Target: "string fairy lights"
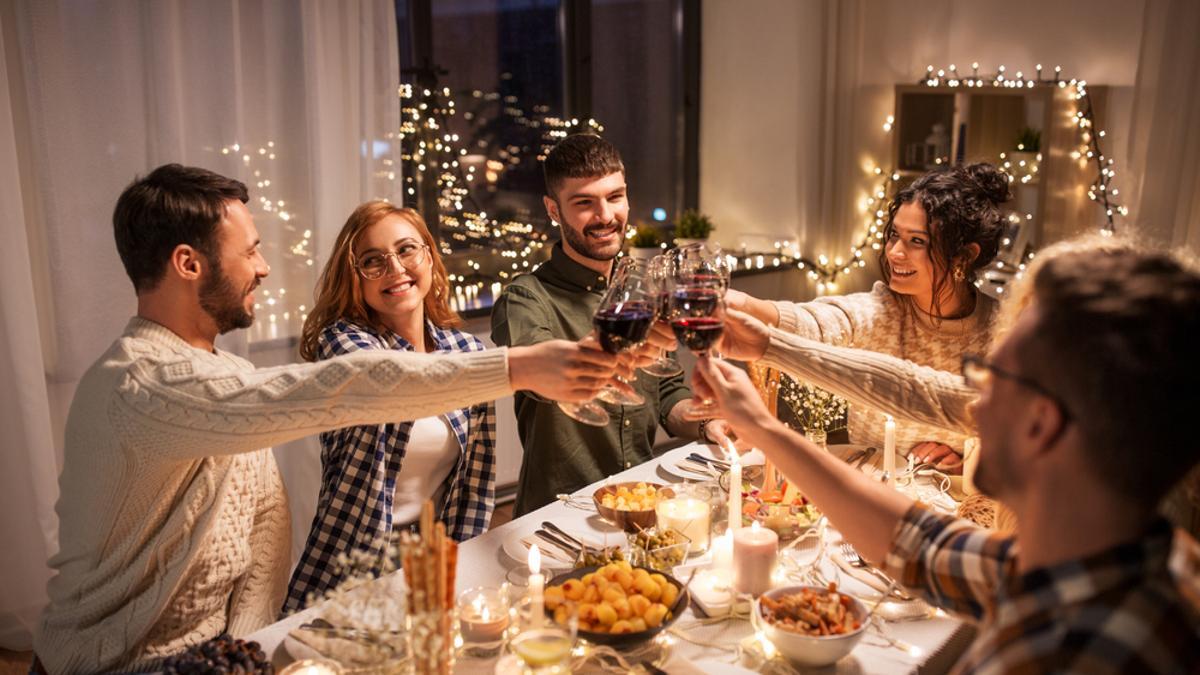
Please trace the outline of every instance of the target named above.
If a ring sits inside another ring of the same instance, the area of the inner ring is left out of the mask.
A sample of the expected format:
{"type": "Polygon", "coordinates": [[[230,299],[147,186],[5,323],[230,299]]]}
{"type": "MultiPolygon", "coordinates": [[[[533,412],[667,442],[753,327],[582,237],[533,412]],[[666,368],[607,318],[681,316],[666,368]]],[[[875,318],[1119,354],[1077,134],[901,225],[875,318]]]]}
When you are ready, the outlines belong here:
{"type": "MultiPolygon", "coordinates": [[[[278,221],[278,228],[291,238],[291,242],[278,250],[282,258],[275,263],[295,263],[306,269],[314,268],[315,260],[312,247],[313,231],[300,225],[301,218],[285,200],[274,198],[275,189],[270,170],[277,158],[278,148],[272,139],[257,148],[237,142],[221,147],[219,153],[237,160],[243,177],[256,195],[255,205],[261,213],[256,219],[266,217],[278,221]]],[[[266,321],[254,323],[258,337],[275,338],[286,332],[279,324],[286,324],[295,319],[301,322],[307,318],[307,304],[294,304],[287,294],[286,285],[274,288],[264,284],[260,292],[261,299],[254,304],[255,311],[264,311],[266,321]]],[[[286,284],[289,279],[285,276],[274,275],[268,278],[286,284]]],[[[271,243],[265,243],[264,248],[275,248],[271,243]]]]}

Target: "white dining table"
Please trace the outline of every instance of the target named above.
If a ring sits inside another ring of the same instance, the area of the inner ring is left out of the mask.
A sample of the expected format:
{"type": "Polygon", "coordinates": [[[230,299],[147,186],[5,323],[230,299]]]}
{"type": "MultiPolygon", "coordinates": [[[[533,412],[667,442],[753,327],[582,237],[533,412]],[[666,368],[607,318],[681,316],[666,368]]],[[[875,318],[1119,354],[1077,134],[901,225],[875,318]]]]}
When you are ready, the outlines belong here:
{"type": "MultiPolygon", "coordinates": [[[[609,482],[642,481],[664,483],[681,481],[678,470],[669,470],[694,451],[713,456],[715,451],[695,442],[667,452],[656,459],[631,468],[574,493],[571,503],[560,500],[509,522],[459,545],[456,585],[457,592],[480,586],[501,586],[514,568],[526,567],[504,551],[536,531],[546,520],[569,532],[595,542],[623,543],[624,535],[586,506],[595,490],[609,482]]],[[[939,611],[923,619],[883,622],[883,632],[871,627],[852,652],[834,666],[817,671],[825,673],[935,673],[947,671],[968,645],[973,628],[939,611]]],[[[756,633],[748,620],[742,617],[701,625],[694,608],[689,608],[670,629],[670,664],[677,664],[679,673],[699,664],[692,672],[746,672],[731,666],[740,663],[738,646],[756,633]]],[[[261,644],[278,668],[293,660],[284,645],[288,632],[320,615],[321,607],[319,603],[248,636],[261,644]]],[[[824,577],[838,580],[840,589],[850,594],[878,598],[878,593],[825,557],[817,562],[824,577]]],[[[467,673],[492,672],[495,663],[474,659],[460,659],[454,671],[467,673]]],[[[826,526],[821,534],[831,543],[841,538],[832,526],[826,526]]]]}

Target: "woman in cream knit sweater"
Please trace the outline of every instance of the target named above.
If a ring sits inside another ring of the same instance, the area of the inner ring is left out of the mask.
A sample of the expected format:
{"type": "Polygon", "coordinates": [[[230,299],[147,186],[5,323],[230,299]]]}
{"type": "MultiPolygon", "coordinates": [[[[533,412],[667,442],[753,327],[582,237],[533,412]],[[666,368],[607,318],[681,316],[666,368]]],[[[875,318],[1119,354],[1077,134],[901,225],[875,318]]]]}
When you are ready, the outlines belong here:
{"type": "Polygon", "coordinates": [[[113,215],[118,250],[138,295],[138,311],[123,333],[83,376],[68,414],[59,502],[59,552],[48,563],[58,571],[47,586],[50,599],[35,636],[36,657],[49,673],[85,673],[151,668],[158,659],[227,631],[242,636],[273,621],[282,601],[288,572],[289,528],[286,498],[270,446],[330,429],[424,417],[505,396],[523,387],[563,401],[592,397],[617,368],[613,356],[561,340],[532,347],[436,355],[373,350],[319,362],[262,369],[212,346],[217,333],[251,325],[255,289],[267,272],[242,183],[199,169],[167,164],[125,189],[113,215]]]}
{"type": "MultiPolygon", "coordinates": [[[[977,292],[972,282],[975,272],[990,263],[996,255],[1003,229],[1000,205],[1008,199],[1008,180],[987,163],[964,167],[953,167],[926,174],[898,193],[890,205],[885,230],[886,242],[879,259],[884,281],[876,283],[870,292],[822,298],[807,303],[768,302],[731,290],[726,298],[730,308],[749,314],[788,333],[826,343],[877,352],[939,370],[956,372],[963,353],[986,351],[995,301],[977,292]]],[[[949,465],[958,463],[953,453],[961,454],[965,435],[929,425],[900,419],[897,430],[897,448],[932,463],[949,458],[949,465]]],[[[881,445],[886,414],[891,411],[859,403],[851,407],[848,421],[851,442],[881,445]]]]}

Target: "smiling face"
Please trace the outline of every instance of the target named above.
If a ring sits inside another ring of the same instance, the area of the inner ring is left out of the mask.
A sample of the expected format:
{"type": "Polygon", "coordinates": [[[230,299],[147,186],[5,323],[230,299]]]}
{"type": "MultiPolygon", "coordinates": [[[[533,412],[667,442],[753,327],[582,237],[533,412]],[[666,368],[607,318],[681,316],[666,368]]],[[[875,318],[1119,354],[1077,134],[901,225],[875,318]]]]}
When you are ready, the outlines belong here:
{"type": "Polygon", "coordinates": [[[432,284],[432,259],[417,228],[401,215],[391,214],[363,230],[354,243],[354,258],[361,267],[382,259],[386,269],[379,279],[366,279],[359,275],[363,300],[387,324],[401,323],[415,312],[420,312],[423,319],[423,304],[432,284]],[[419,253],[421,260],[409,269],[402,266],[399,260],[419,253]]]}
{"type": "Polygon", "coordinates": [[[935,274],[939,273],[934,264],[932,254],[930,225],[923,208],[915,201],[900,205],[893,220],[890,235],[886,245],[886,261],[890,271],[889,286],[896,293],[913,296],[921,307],[928,307],[934,284],[935,274]]]}
{"type": "Polygon", "coordinates": [[[612,261],[620,251],[624,241],[629,212],[625,177],[622,172],[615,172],[602,177],[564,178],[553,199],[545,196],[544,201],[548,214],[562,227],[564,248],[575,257],[600,262],[612,261]]]}
{"type": "Polygon", "coordinates": [[[254,291],[270,271],[261,251],[259,236],[250,213],[240,200],[228,200],[226,204],[226,214],[217,227],[218,255],[216,260],[210,260],[209,274],[202,279],[198,292],[200,306],[212,319],[221,334],[237,329],[250,327],[254,318],[254,291]]]}

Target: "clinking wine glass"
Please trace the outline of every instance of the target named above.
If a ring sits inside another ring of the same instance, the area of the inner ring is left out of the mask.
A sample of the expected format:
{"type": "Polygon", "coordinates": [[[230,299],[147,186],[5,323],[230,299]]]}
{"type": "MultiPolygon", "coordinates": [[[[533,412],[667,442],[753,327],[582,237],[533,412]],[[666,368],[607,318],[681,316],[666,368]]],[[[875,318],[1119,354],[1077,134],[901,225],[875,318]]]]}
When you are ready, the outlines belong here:
{"type": "MultiPolygon", "coordinates": [[[[725,311],[722,290],[708,285],[678,286],[671,295],[671,326],[680,344],[698,357],[706,355],[711,351],[723,332],[725,311]]],[[[706,400],[697,403],[693,402],[684,413],[684,419],[702,419],[714,417],[718,412],[714,401],[706,400]]]]}
{"type": "MultiPolygon", "coordinates": [[[[664,254],[656,256],[649,261],[646,271],[646,279],[652,294],[656,299],[655,308],[657,313],[656,320],[670,323],[670,297],[675,285],[675,269],[674,260],[671,256],[664,254]]],[[[641,369],[650,375],[658,377],[670,377],[684,372],[678,362],[669,356],[666,349],[660,349],[658,359],[641,369]]]]}
{"type": "MultiPolygon", "coordinates": [[[[657,314],[656,304],[658,300],[646,278],[645,270],[638,267],[634,260],[626,260],[614,271],[612,281],[593,318],[599,341],[603,349],[610,354],[619,354],[640,346],[647,338],[657,314]]],[[[636,392],[626,393],[614,387],[607,386],[596,396],[601,400],[616,405],[644,405],[645,398],[636,392]]],[[[618,375],[618,380],[625,384],[632,384],[618,375]]]]}
{"type": "Polygon", "coordinates": [[[729,287],[731,272],[730,258],[719,245],[711,243],[698,243],[675,249],[671,253],[674,268],[673,273],[678,285],[701,286],[717,289],[722,297],[729,287]]]}

